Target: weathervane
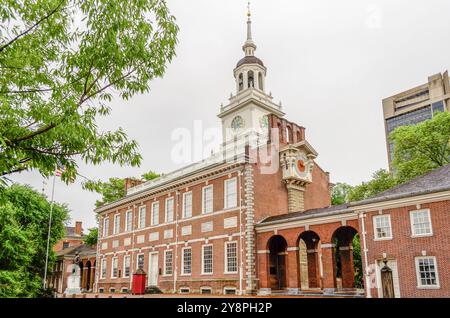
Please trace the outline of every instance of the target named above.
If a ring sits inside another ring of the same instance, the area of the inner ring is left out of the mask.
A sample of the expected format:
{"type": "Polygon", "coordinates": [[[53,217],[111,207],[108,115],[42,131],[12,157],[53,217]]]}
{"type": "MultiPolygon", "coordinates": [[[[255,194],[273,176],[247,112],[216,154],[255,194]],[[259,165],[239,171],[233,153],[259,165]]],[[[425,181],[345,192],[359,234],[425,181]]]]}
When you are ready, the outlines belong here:
{"type": "Polygon", "coordinates": [[[249,0],[247,7],[247,15],[250,19],[251,14],[250,7],[250,2],[249,0]]]}

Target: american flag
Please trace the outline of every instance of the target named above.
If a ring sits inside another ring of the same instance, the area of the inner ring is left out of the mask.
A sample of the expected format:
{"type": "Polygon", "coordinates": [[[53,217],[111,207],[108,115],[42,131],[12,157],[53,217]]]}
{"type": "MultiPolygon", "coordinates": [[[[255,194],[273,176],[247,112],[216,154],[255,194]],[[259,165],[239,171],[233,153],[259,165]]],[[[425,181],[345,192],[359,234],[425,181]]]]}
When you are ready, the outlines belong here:
{"type": "Polygon", "coordinates": [[[60,177],[64,171],[64,169],[62,168],[58,168],[60,167],[56,168],[55,172],[55,176],[60,177]]]}

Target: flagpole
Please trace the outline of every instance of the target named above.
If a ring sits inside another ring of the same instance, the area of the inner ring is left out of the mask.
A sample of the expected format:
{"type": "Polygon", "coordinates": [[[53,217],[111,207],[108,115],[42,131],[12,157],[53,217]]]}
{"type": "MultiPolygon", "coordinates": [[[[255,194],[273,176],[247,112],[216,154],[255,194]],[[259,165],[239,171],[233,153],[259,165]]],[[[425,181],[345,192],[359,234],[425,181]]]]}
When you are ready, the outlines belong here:
{"type": "Polygon", "coordinates": [[[56,176],[56,172],[55,172],[53,177],[53,181],[51,199],[50,212],[48,230],[47,242],[46,251],[45,267],[44,271],[44,275],[43,288],[46,289],[47,285],[47,269],[48,265],[49,247],[51,230],[52,218],[52,213],[54,202],[54,193],[56,176]]]}

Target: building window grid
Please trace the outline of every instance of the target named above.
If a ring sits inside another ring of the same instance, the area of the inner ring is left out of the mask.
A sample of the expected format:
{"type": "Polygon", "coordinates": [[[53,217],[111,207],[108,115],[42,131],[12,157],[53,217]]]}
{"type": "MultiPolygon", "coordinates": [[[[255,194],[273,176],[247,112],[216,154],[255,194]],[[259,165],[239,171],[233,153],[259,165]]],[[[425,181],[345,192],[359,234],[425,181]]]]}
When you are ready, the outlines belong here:
{"type": "Polygon", "coordinates": [[[188,218],[192,216],[192,192],[187,192],[183,194],[183,218],[188,218]]]}
{"type": "Polygon", "coordinates": [[[416,257],[416,264],[418,284],[419,287],[437,287],[439,286],[437,269],[435,257],[416,257]]]}
{"type": "Polygon", "coordinates": [[[202,211],[204,214],[213,212],[213,187],[214,186],[210,185],[205,187],[202,189],[202,211]]]}
{"type": "Polygon", "coordinates": [[[211,245],[203,245],[202,248],[202,274],[212,274],[213,272],[213,246],[211,245]]]}
{"type": "Polygon", "coordinates": [[[127,231],[127,232],[132,230],[132,212],[131,210],[126,212],[126,220],[125,231],[127,231]]]}
{"type": "Polygon", "coordinates": [[[382,215],[378,216],[375,216],[374,219],[375,235],[375,239],[391,239],[392,237],[392,232],[390,219],[390,215],[382,215]]]}
{"type": "Polygon", "coordinates": [[[117,278],[118,276],[118,259],[117,257],[113,257],[112,260],[112,265],[111,278],[117,278]]]}
{"type": "Polygon", "coordinates": [[[238,269],[237,254],[237,242],[226,242],[225,255],[225,272],[228,273],[237,273],[238,269]]]}
{"type": "Polygon", "coordinates": [[[190,275],[192,270],[192,250],[189,246],[189,248],[183,248],[182,253],[182,275],[190,275]]]}
{"type": "Polygon", "coordinates": [[[126,278],[130,277],[130,270],[131,262],[131,258],[128,254],[127,256],[124,256],[124,260],[123,277],[126,278]]]}
{"type": "Polygon", "coordinates": [[[104,257],[101,261],[101,277],[99,278],[104,279],[106,278],[107,270],[107,261],[104,257]]]}
{"type": "Polygon", "coordinates": [[[173,251],[171,250],[167,250],[164,254],[164,275],[172,275],[173,273],[173,251]]]}
{"type": "Polygon", "coordinates": [[[118,234],[120,231],[120,214],[118,214],[114,216],[114,223],[113,234],[118,234]]]}
{"type": "Polygon", "coordinates": [[[415,236],[419,236],[428,235],[432,234],[432,229],[431,225],[430,212],[429,210],[422,210],[418,211],[410,211],[411,215],[412,235],[415,236]]]}
{"type": "Polygon", "coordinates": [[[237,206],[237,182],[236,178],[231,178],[233,179],[225,180],[225,198],[224,207],[225,209],[229,208],[233,208],[237,206]]]}
{"type": "Polygon", "coordinates": [[[165,204],[165,222],[171,222],[173,221],[174,213],[174,199],[172,198],[167,198],[165,204]]]}
{"type": "Polygon", "coordinates": [[[151,225],[158,225],[159,223],[159,202],[153,202],[152,205],[152,212],[151,221],[151,225]]]}
{"type": "Polygon", "coordinates": [[[145,227],[146,217],[146,208],[145,206],[141,206],[140,208],[139,206],[138,223],[138,228],[143,228],[145,227]]]}
{"type": "Polygon", "coordinates": [[[143,271],[144,267],[144,256],[145,258],[144,254],[138,254],[137,256],[137,260],[136,265],[137,269],[142,269],[143,271]]]}
{"type": "Polygon", "coordinates": [[[106,217],[103,221],[103,237],[107,237],[109,234],[109,217],[106,217]]]}

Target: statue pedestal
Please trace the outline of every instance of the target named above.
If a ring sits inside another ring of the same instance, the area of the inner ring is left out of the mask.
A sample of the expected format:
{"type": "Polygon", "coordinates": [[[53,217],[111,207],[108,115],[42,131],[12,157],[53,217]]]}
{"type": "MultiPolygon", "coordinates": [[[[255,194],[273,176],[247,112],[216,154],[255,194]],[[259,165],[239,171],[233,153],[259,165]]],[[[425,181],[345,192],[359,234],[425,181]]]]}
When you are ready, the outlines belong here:
{"type": "Polygon", "coordinates": [[[76,264],[72,264],[74,265],[69,266],[68,270],[71,274],[68,276],[67,281],[67,287],[65,291],[63,292],[66,294],[80,294],[81,290],[80,286],[81,278],[80,267],[76,264]]]}

